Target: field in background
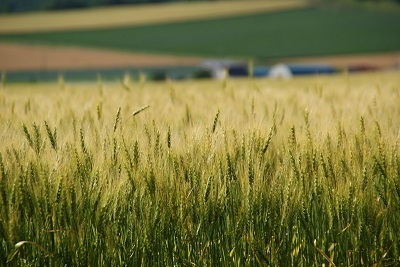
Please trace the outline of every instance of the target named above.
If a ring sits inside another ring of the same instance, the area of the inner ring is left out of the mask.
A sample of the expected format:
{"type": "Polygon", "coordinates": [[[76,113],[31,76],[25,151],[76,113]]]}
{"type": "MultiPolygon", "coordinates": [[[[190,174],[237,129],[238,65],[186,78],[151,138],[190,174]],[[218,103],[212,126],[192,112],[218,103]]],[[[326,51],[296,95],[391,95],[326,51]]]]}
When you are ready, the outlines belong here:
{"type": "Polygon", "coordinates": [[[77,70],[104,69],[129,67],[144,68],[148,67],[197,66],[201,63],[202,58],[164,55],[156,55],[141,53],[132,53],[89,48],[71,47],[60,46],[54,47],[31,45],[22,44],[0,43],[0,70],[9,72],[12,71],[26,71],[39,70],[44,72],[48,71],[77,70]]]}
{"type": "Polygon", "coordinates": [[[400,179],[399,139],[400,135],[400,76],[398,71],[363,75],[322,76],[289,80],[251,80],[197,81],[149,83],[143,78],[135,82],[126,79],[124,84],[95,83],[75,84],[60,80],[58,84],[34,84],[8,85],[4,80],[0,93],[0,138],[3,142],[0,148],[0,264],[55,266],[184,266],[188,265],[217,266],[395,266],[400,264],[400,179]]]}
{"type": "Polygon", "coordinates": [[[204,58],[237,59],[247,62],[251,57],[259,65],[271,65],[284,62],[293,63],[331,64],[332,66],[346,69],[350,66],[363,69],[392,68],[399,66],[400,37],[399,32],[400,18],[398,9],[376,8],[362,8],[357,5],[312,5],[307,1],[272,1],[247,1],[192,3],[173,3],[154,5],[141,5],[106,8],[97,8],[73,11],[31,13],[0,16],[0,71],[6,72],[9,81],[36,81],[53,80],[58,74],[65,74],[67,78],[93,80],[97,73],[107,76],[122,76],[126,73],[136,73],[150,69],[165,73],[175,72],[169,76],[180,77],[188,75],[174,69],[187,67],[188,71],[199,70],[199,64],[204,58]]]}
{"type": "Polygon", "coordinates": [[[0,35],[0,41],[12,41],[16,42],[94,47],[117,50],[166,54],[251,58],[266,60],[282,57],[314,56],[357,53],[398,52],[400,45],[400,17],[398,12],[354,8],[316,7],[280,12],[270,12],[248,16],[244,16],[177,23],[165,23],[153,25],[131,27],[127,26],[118,28],[61,32],[43,33],[0,35]]]}
{"type": "Polygon", "coordinates": [[[182,3],[173,3],[145,5],[133,5],[113,7],[103,7],[71,11],[38,12],[21,14],[3,15],[0,16],[0,34],[11,33],[27,33],[49,31],[60,31],[76,29],[86,29],[144,25],[188,21],[251,14],[304,7],[309,5],[309,1],[305,0],[247,0],[245,1],[233,1],[182,3]]]}

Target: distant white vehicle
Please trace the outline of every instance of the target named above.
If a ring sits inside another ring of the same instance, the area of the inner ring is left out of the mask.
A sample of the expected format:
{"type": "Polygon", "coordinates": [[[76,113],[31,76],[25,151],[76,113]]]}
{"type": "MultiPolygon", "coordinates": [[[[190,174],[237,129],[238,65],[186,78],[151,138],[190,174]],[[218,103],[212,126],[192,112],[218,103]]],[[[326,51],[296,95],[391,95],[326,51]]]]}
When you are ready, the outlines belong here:
{"type": "Polygon", "coordinates": [[[240,63],[239,61],[232,60],[228,60],[220,59],[222,60],[214,59],[209,59],[211,60],[206,60],[201,63],[199,66],[203,68],[211,71],[212,77],[216,79],[221,80],[226,78],[228,74],[228,70],[230,66],[236,65],[240,63]]]}
{"type": "Polygon", "coordinates": [[[275,65],[270,69],[269,74],[268,76],[271,78],[277,78],[290,79],[293,75],[289,67],[285,64],[278,64],[276,65],[275,65]]]}

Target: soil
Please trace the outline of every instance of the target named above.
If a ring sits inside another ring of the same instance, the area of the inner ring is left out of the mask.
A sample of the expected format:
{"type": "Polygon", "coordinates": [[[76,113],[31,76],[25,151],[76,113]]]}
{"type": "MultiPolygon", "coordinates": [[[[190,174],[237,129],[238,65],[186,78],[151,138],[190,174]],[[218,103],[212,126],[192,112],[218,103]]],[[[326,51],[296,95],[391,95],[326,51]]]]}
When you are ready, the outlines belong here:
{"type": "Polygon", "coordinates": [[[153,55],[141,53],[137,53],[119,52],[95,49],[72,47],[51,47],[31,45],[0,43],[0,71],[23,71],[46,70],[96,69],[107,68],[132,67],[172,66],[194,66],[200,64],[201,59],[194,57],[185,57],[165,55],[153,55]]]}
{"type": "MultiPolygon", "coordinates": [[[[134,67],[138,68],[143,67],[152,67],[197,66],[202,62],[203,58],[137,53],[119,52],[104,50],[87,48],[71,47],[51,47],[32,45],[0,43],[0,71],[24,71],[47,70],[69,70],[92,69],[134,67]]],[[[400,67],[400,52],[393,53],[370,54],[358,55],[334,56],[306,58],[285,58],[277,60],[276,63],[280,63],[284,62],[291,63],[328,64],[340,68],[346,68],[350,67],[361,68],[385,68],[400,67]]]]}

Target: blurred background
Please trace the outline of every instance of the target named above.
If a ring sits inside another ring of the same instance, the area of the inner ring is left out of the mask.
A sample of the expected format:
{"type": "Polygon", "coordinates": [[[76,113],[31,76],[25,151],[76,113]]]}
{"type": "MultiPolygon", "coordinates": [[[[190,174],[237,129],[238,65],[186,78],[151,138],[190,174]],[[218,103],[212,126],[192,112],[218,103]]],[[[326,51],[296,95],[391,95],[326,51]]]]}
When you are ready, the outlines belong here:
{"type": "Polygon", "coordinates": [[[253,76],[258,77],[280,77],[289,78],[296,75],[312,75],[396,69],[400,69],[400,0],[227,0],[215,1],[132,0],[0,0],[0,70],[4,79],[11,82],[33,82],[57,80],[61,77],[73,81],[103,79],[117,81],[129,77],[137,79],[144,74],[151,80],[213,78],[253,76]]]}

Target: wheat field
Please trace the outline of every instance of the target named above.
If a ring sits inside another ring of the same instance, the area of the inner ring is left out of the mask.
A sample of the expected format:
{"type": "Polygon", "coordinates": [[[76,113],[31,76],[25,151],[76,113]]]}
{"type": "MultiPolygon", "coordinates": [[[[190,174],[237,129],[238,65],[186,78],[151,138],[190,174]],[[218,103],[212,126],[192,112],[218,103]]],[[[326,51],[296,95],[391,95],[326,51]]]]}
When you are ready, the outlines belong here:
{"type": "Polygon", "coordinates": [[[0,95],[0,265],[21,266],[396,266],[400,264],[400,153],[400,76],[397,71],[368,74],[306,77],[289,80],[245,79],[216,81],[146,82],[145,76],[120,83],[69,83],[60,78],[59,83],[23,84],[7,84],[4,78],[0,95]]]}

